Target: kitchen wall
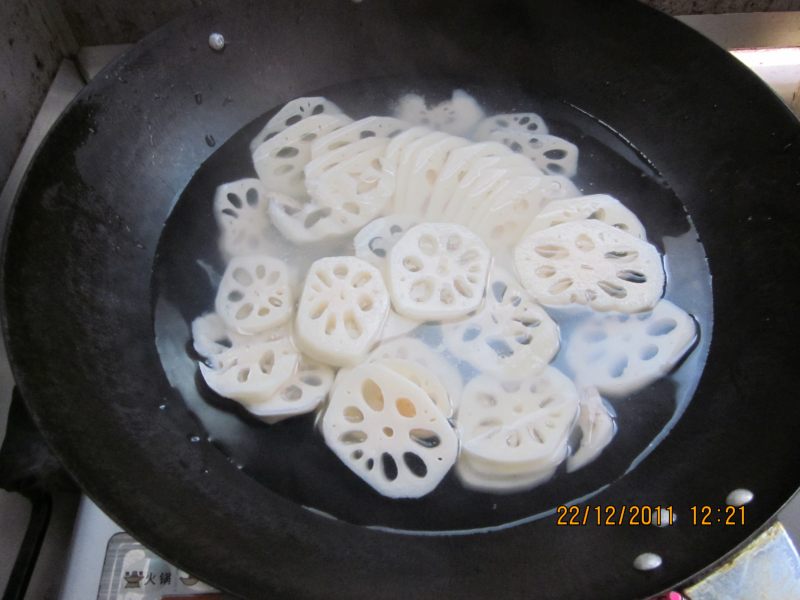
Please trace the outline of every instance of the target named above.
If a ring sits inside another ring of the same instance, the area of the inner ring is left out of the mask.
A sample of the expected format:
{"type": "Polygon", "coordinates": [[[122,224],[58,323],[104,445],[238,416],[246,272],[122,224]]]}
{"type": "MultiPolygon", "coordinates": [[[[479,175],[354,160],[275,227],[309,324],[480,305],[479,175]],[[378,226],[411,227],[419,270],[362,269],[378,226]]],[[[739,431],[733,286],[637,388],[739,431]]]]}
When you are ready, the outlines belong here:
{"type": "Polygon", "coordinates": [[[0,0],[0,188],[5,181],[34,118],[64,54],[76,51],[77,45],[66,23],[57,0],[0,0]]]}

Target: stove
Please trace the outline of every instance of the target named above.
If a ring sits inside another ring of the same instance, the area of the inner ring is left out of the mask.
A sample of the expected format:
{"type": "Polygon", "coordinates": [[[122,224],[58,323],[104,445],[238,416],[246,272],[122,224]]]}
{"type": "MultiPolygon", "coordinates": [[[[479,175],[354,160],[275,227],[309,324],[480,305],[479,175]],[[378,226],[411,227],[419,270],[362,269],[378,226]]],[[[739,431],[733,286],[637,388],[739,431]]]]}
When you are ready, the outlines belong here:
{"type": "MultiPolygon", "coordinates": [[[[0,590],[10,584],[4,600],[94,600],[166,600],[171,598],[218,599],[226,597],[190,574],[175,568],[123,531],[89,499],[68,493],[54,495],[51,513],[48,502],[34,497],[33,510],[21,496],[0,491],[0,590]],[[17,554],[39,547],[38,558],[31,570],[11,572],[17,554]],[[46,517],[39,527],[42,539],[30,530],[45,513],[51,517],[48,526],[46,517]]],[[[800,561],[792,541],[800,545],[800,498],[796,497],[779,515],[779,519],[736,557],[730,567],[721,568],[682,593],[673,592],[664,598],[674,600],[687,597],[693,600],[750,600],[757,596],[774,600],[797,600],[800,596],[800,561]]],[[[680,19],[727,49],[762,77],[794,111],[800,115],[800,12],[686,16],[680,19]]],[[[0,226],[6,227],[8,211],[25,170],[41,140],[72,98],[106,65],[129,47],[125,45],[82,47],[74,58],[63,61],[0,196],[0,226]]],[[[13,383],[4,350],[0,345],[0,426],[4,426],[13,383]]]]}
{"type": "Polygon", "coordinates": [[[165,561],[124,532],[85,496],[81,501],[76,522],[75,534],[69,549],[69,562],[59,600],[84,600],[96,598],[100,600],[167,600],[171,598],[202,600],[222,599],[226,597],[187,572],[178,569],[165,561]]]}

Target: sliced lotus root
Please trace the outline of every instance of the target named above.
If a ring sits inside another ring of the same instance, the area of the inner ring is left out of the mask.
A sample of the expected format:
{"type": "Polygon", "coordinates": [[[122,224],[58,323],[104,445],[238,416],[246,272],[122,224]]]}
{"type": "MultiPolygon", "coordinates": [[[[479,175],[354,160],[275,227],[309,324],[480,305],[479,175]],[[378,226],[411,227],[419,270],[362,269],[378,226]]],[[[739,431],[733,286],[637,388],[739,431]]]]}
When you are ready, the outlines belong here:
{"type": "Polygon", "coordinates": [[[456,189],[445,210],[445,220],[465,225],[472,221],[479,221],[479,216],[485,214],[490,207],[492,197],[498,189],[505,187],[512,175],[507,169],[491,168],[480,168],[477,173],[477,177],[473,178],[468,175],[456,189]]]}
{"type": "Polygon", "coordinates": [[[477,127],[473,137],[477,140],[486,140],[493,139],[493,133],[510,131],[522,133],[526,135],[541,134],[547,134],[548,130],[544,120],[537,113],[518,113],[500,114],[484,119],[477,127]]]}
{"type": "Polygon", "coordinates": [[[395,115],[399,118],[415,125],[427,126],[453,135],[464,136],[471,132],[483,117],[484,113],[477,101],[469,94],[459,89],[453,91],[452,98],[431,107],[422,96],[415,94],[407,94],[401,98],[395,110],[395,115]]]}
{"type": "Polygon", "coordinates": [[[415,175],[415,157],[420,151],[436,143],[441,142],[449,138],[448,134],[437,131],[431,131],[425,135],[417,138],[403,145],[396,159],[396,165],[391,163],[395,170],[396,176],[396,184],[393,205],[395,212],[410,214],[417,217],[421,216],[415,209],[413,202],[409,202],[409,189],[411,180],[415,175]]]}
{"type": "Polygon", "coordinates": [[[223,321],[215,312],[209,312],[194,319],[191,325],[193,348],[202,357],[208,359],[220,354],[232,346],[232,342],[229,338],[227,329],[223,321]]]}
{"type": "Polygon", "coordinates": [[[584,304],[601,311],[638,312],[652,308],[663,294],[665,279],[661,258],[656,248],[646,242],[605,223],[593,219],[562,224],[525,236],[515,249],[514,258],[516,270],[524,287],[541,303],[547,305],[559,305],[573,303],[584,304]]]}
{"type": "Polygon", "coordinates": [[[507,467],[506,472],[526,472],[551,460],[567,440],[578,412],[579,396],[573,382],[553,367],[545,367],[542,371],[519,380],[500,380],[487,375],[480,375],[472,379],[465,387],[457,415],[457,428],[461,438],[462,450],[479,459],[501,463],[507,467]]]}
{"type": "Polygon", "coordinates": [[[406,146],[425,136],[433,132],[432,128],[421,126],[412,126],[391,138],[387,146],[386,155],[387,160],[391,160],[396,165],[399,160],[406,146]]]}
{"type": "Polygon", "coordinates": [[[510,493],[528,490],[549,480],[555,472],[558,463],[530,469],[528,472],[517,474],[510,474],[494,472],[492,463],[483,464],[479,467],[475,467],[476,460],[467,453],[462,453],[456,464],[455,471],[462,484],[467,488],[482,492],[493,493],[510,493]]]}
{"type": "Polygon", "coordinates": [[[298,344],[310,356],[322,362],[338,366],[354,365],[364,358],[372,346],[378,339],[389,308],[389,296],[381,274],[375,267],[357,257],[329,257],[317,260],[310,267],[298,307],[295,333],[298,344]]]}
{"type": "Polygon", "coordinates": [[[336,150],[348,145],[370,137],[385,138],[393,138],[409,127],[408,123],[391,117],[375,116],[370,116],[353,122],[314,141],[312,148],[312,156],[315,158],[336,150]]]}
{"type": "Polygon", "coordinates": [[[402,316],[390,308],[389,312],[379,338],[381,342],[395,339],[407,335],[420,326],[419,321],[402,316]]]}
{"type": "Polygon", "coordinates": [[[343,209],[333,209],[329,207],[322,207],[312,202],[302,202],[289,196],[274,192],[270,192],[269,214],[274,226],[288,240],[296,244],[302,245],[315,243],[326,240],[338,238],[351,234],[371,219],[362,214],[354,214],[343,209]]]}
{"type": "Polygon", "coordinates": [[[512,275],[499,267],[494,267],[489,277],[485,302],[481,310],[470,318],[443,326],[444,340],[449,351],[460,359],[487,373],[503,377],[512,377],[540,370],[552,360],[559,348],[559,328],[548,315],[518,284],[512,275]]]}
{"type": "Polygon", "coordinates": [[[306,196],[304,168],[311,159],[311,149],[312,141],[325,134],[338,129],[347,122],[345,116],[320,114],[302,120],[277,134],[257,147],[253,152],[253,163],[259,178],[267,190],[279,192],[300,198],[306,196]]]}
{"type": "Polygon", "coordinates": [[[502,459],[498,460],[485,459],[463,449],[461,454],[473,475],[502,482],[523,481],[527,484],[549,478],[555,470],[567,457],[569,449],[569,442],[565,439],[562,443],[558,444],[552,454],[543,457],[534,461],[507,462],[502,459]]]}
{"type": "Polygon", "coordinates": [[[235,345],[240,346],[250,345],[258,343],[291,338],[291,328],[289,323],[272,329],[266,330],[254,335],[246,335],[228,328],[218,314],[213,311],[200,316],[193,320],[191,326],[193,345],[196,352],[205,359],[206,364],[212,367],[217,366],[216,357],[235,345]]]}
{"type": "Polygon", "coordinates": [[[221,396],[237,401],[246,406],[256,405],[268,401],[281,387],[286,380],[293,374],[300,356],[288,337],[278,340],[241,345],[237,344],[215,356],[212,367],[202,362],[199,366],[204,380],[211,389],[221,396]]]}
{"type": "Polygon", "coordinates": [[[458,451],[458,439],[444,416],[421,388],[393,370],[376,363],[371,363],[341,371],[337,376],[330,400],[322,421],[322,430],[326,443],[352,471],[382,495],[394,498],[412,498],[424,496],[434,490],[455,462],[458,451]]]}
{"type": "Polygon", "coordinates": [[[312,159],[305,167],[306,178],[307,182],[319,177],[325,173],[332,170],[356,156],[367,150],[380,149],[383,153],[389,142],[388,138],[378,137],[368,137],[342,146],[330,151],[323,152],[316,156],[312,155],[312,159]]]}
{"type": "Polygon", "coordinates": [[[407,154],[406,148],[420,138],[425,136],[433,131],[427,127],[410,127],[390,139],[383,157],[383,167],[385,170],[395,174],[395,195],[387,209],[393,212],[403,212],[402,207],[398,205],[398,186],[405,194],[406,182],[400,177],[398,177],[400,165],[402,161],[407,154]]]}
{"type": "Polygon", "coordinates": [[[263,253],[272,246],[269,239],[270,224],[267,193],[258,179],[248,178],[221,185],[216,190],[214,198],[214,216],[221,231],[220,248],[225,257],[263,253]]]}
{"type": "Polygon", "coordinates": [[[317,205],[345,212],[365,222],[380,216],[392,200],[395,192],[395,176],[391,171],[384,169],[382,160],[385,147],[375,147],[365,150],[317,176],[307,175],[306,182],[309,195],[317,205]]]}
{"type": "Polygon", "coordinates": [[[651,311],[634,315],[597,315],[578,324],[566,345],[566,361],[580,385],[597,387],[602,393],[614,397],[626,396],[644,387],[669,372],[682,358],[693,344],[697,335],[696,323],[691,316],[667,300],[660,300],[651,311]]]}
{"type": "Polygon", "coordinates": [[[417,223],[417,219],[407,215],[388,215],[374,220],[361,229],[354,237],[353,242],[355,255],[376,267],[383,270],[387,263],[389,251],[408,229],[417,223]]]}
{"type": "Polygon", "coordinates": [[[318,115],[340,115],[346,119],[337,105],[323,97],[303,97],[291,101],[286,104],[273,116],[259,133],[250,143],[251,154],[260,145],[273,137],[278,133],[306,118],[318,115]]]}
{"type": "MultiPolygon", "coordinates": [[[[396,202],[402,212],[423,217],[428,217],[434,188],[439,176],[450,153],[456,149],[467,146],[471,143],[464,138],[453,136],[448,136],[421,147],[410,159],[410,167],[404,201],[396,198],[396,202]]],[[[427,138],[421,138],[421,143],[427,138]]]]}
{"type": "Polygon", "coordinates": [[[606,405],[596,388],[591,387],[583,390],[581,396],[579,417],[577,423],[582,435],[579,446],[567,460],[567,472],[574,472],[594,460],[610,443],[616,432],[613,409],[606,405]]]}
{"type": "Polygon", "coordinates": [[[379,359],[378,363],[398,373],[418,386],[428,395],[445,417],[451,417],[454,410],[453,404],[444,385],[435,373],[412,360],[395,358],[379,359]]]}
{"type": "Polygon", "coordinates": [[[579,193],[577,189],[569,180],[561,176],[521,176],[507,179],[490,194],[481,210],[475,210],[475,214],[467,223],[472,230],[479,234],[494,252],[504,252],[519,241],[525,231],[526,225],[539,213],[543,206],[555,198],[567,197],[579,193]]]}
{"type": "Polygon", "coordinates": [[[297,370],[266,402],[248,407],[249,412],[270,424],[315,410],[325,399],[332,386],[334,378],[334,370],[330,367],[321,364],[301,356],[297,370]]]}
{"type": "Polygon", "coordinates": [[[389,360],[398,359],[411,361],[421,366],[430,372],[435,373],[447,391],[451,404],[456,407],[461,396],[463,386],[461,376],[457,368],[446,359],[439,350],[435,350],[418,339],[410,337],[404,337],[383,342],[370,353],[368,360],[372,361],[379,360],[389,360]]]}
{"type": "Polygon", "coordinates": [[[513,151],[528,157],[536,163],[546,174],[573,177],[577,173],[578,155],[578,148],[570,142],[560,137],[544,134],[529,135],[523,132],[504,130],[500,130],[490,134],[489,138],[501,142],[506,145],[513,151]]]}
{"type": "Polygon", "coordinates": [[[581,220],[597,220],[617,228],[640,239],[647,239],[644,227],[636,215],[615,198],[605,194],[598,194],[586,196],[570,197],[549,203],[533,218],[525,231],[526,235],[564,223],[581,220]]]}
{"type": "Polygon", "coordinates": [[[411,228],[395,245],[390,252],[388,270],[393,306],[400,314],[423,321],[436,320],[450,320],[463,316],[477,308],[482,302],[490,260],[488,248],[477,236],[465,228],[457,225],[444,223],[424,223],[411,228]]]}
{"type": "Polygon", "coordinates": [[[487,192],[493,186],[504,178],[514,175],[524,175],[537,176],[542,174],[531,160],[523,156],[515,154],[508,148],[499,142],[482,142],[453,150],[448,157],[434,188],[428,212],[431,218],[456,219],[460,214],[465,219],[469,218],[476,207],[475,203],[466,202],[465,197],[487,192]]]}
{"type": "Polygon", "coordinates": [[[288,321],[292,314],[293,300],[285,262],[268,256],[255,255],[236,257],[229,262],[217,292],[215,307],[217,312],[228,327],[245,334],[254,334],[280,325],[288,321]]]}

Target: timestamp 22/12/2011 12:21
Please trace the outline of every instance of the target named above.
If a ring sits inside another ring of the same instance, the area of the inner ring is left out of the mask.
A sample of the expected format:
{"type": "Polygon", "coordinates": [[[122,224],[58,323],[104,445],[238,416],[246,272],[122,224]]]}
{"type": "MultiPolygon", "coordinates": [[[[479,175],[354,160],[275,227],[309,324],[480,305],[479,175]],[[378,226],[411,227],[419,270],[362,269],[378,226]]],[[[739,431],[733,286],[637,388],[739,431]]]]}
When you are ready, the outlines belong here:
{"type": "MultiPolygon", "coordinates": [[[[605,526],[668,526],[675,522],[675,513],[672,506],[626,505],[615,506],[611,505],[602,506],[598,505],[561,505],[556,508],[556,526],[584,526],[588,525],[605,526]]],[[[690,506],[691,524],[695,526],[704,526],[721,525],[730,526],[745,525],[745,507],[728,505],[715,507],[708,505],[690,506]]]]}

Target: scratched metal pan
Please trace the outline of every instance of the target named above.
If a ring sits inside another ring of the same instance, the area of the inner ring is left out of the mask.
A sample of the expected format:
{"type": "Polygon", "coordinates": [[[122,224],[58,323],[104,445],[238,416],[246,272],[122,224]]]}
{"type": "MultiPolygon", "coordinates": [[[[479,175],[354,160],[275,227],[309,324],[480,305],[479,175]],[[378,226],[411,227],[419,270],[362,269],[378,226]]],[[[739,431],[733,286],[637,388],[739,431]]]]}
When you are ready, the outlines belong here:
{"type": "Polygon", "coordinates": [[[765,524],[798,487],[800,401],[796,398],[797,303],[800,155],[798,122],[766,87],[731,57],[682,25],[636,2],[518,2],[325,0],[317,2],[238,2],[198,9],[150,35],[91,82],[54,127],[26,176],[7,235],[3,268],[5,334],[17,382],[43,434],[86,493],[132,534],[170,561],[225,590],[245,597],[328,598],[640,598],[681,583],[731,551],[765,524]],[[379,497],[342,466],[314,434],[310,417],[270,427],[248,418],[198,384],[196,366],[187,353],[190,320],[212,304],[208,274],[221,268],[210,207],[214,185],[252,173],[246,143],[278,106],[295,96],[326,94],[355,116],[386,110],[403,91],[443,97],[455,87],[464,87],[493,112],[534,108],[581,148],[580,188],[614,193],[633,205],[666,257],[676,292],[701,322],[701,339],[677,377],[668,378],[615,407],[620,415],[620,434],[596,464],[525,493],[502,496],[466,491],[451,479],[420,501],[392,501],[379,497]],[[673,526],[558,526],[552,510],[575,499],[581,506],[670,505],[678,518],[673,526]],[[731,489],[753,490],[744,525],[693,526],[690,505],[722,506],[731,489]],[[633,559],[645,551],[662,556],[662,567],[645,573],[632,569],[633,559]],[[209,49],[207,37],[218,30],[229,42],[221,53],[209,49]]]}

